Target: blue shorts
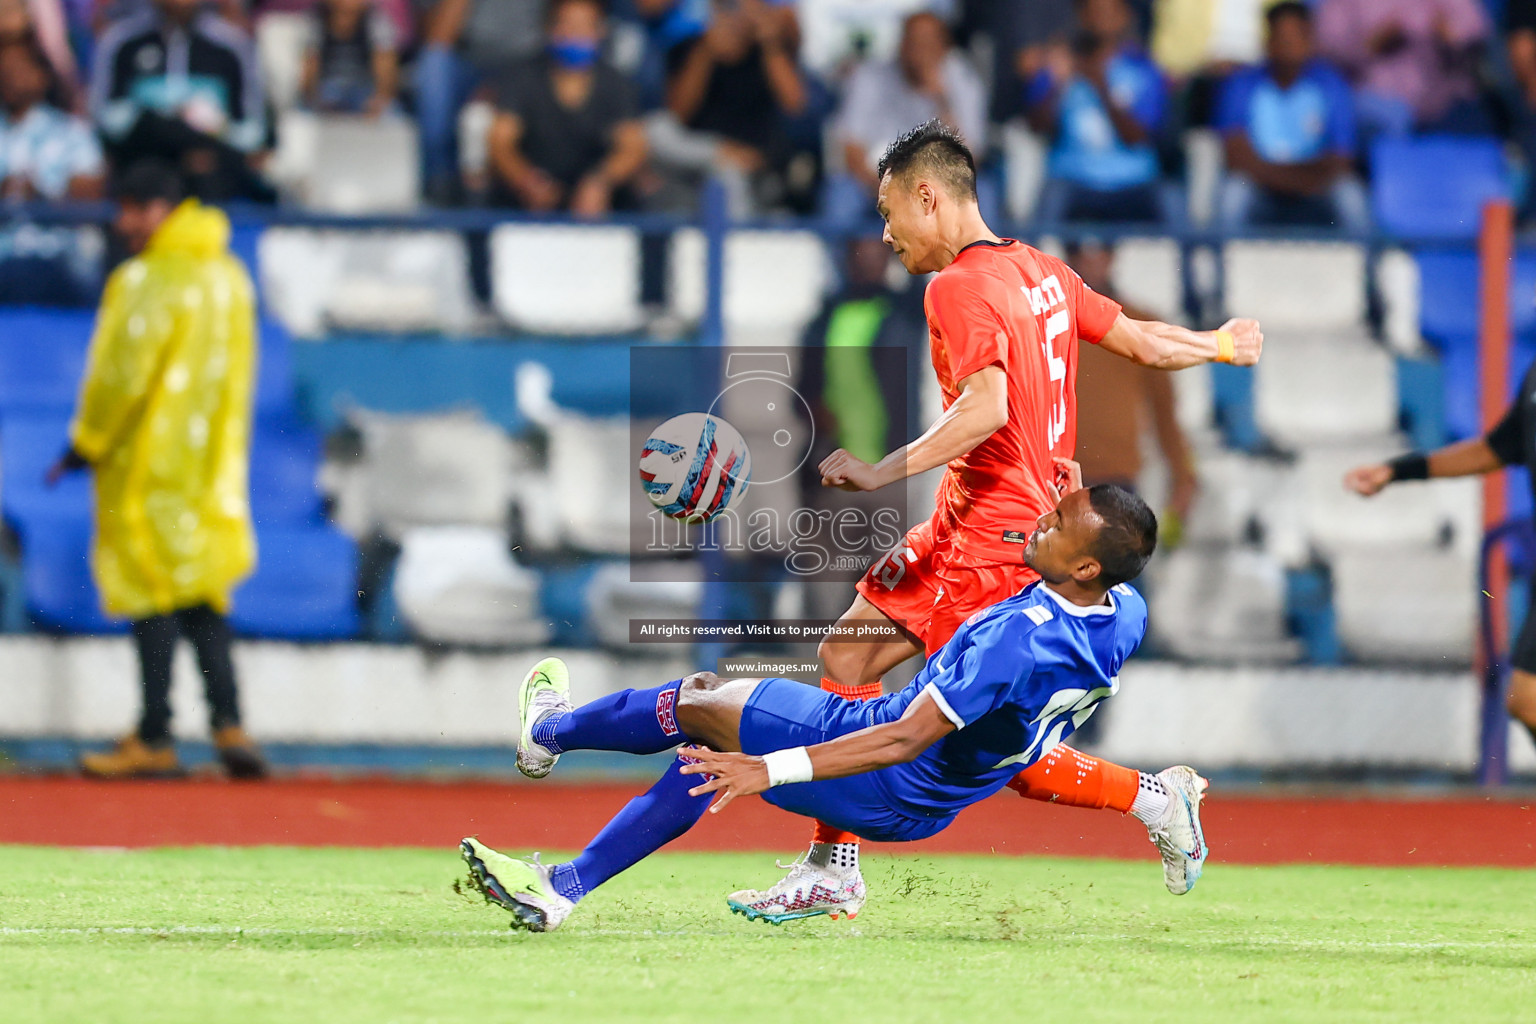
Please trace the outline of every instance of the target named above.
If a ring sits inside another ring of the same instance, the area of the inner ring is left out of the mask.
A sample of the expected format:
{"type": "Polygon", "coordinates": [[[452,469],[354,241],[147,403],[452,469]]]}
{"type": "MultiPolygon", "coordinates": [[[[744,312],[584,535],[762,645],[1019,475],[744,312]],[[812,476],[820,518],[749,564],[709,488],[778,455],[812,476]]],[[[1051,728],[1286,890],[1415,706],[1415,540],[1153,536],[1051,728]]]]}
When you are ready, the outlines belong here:
{"type": "MultiPolygon", "coordinates": [[[[868,703],[848,700],[809,685],[782,678],[763,679],[746,702],[739,725],[742,752],[758,755],[785,748],[818,744],[869,727],[868,703]]],[[[934,835],[954,820],[954,812],[940,817],[917,817],[894,810],[880,780],[880,771],[833,779],[781,785],[762,793],[763,800],[790,812],[811,817],[874,842],[914,841],[934,835]]]]}

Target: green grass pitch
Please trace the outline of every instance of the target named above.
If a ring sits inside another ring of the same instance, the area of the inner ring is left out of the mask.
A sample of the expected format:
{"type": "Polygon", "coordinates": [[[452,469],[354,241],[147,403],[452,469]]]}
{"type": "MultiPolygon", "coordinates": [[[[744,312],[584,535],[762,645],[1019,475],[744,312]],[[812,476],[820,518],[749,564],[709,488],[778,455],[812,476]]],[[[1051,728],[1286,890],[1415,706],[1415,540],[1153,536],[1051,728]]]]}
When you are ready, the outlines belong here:
{"type": "Polygon", "coordinates": [[[759,855],[660,855],[590,896],[561,932],[543,936],[508,932],[506,912],[454,894],[461,868],[455,850],[187,849],[127,852],[0,847],[0,1022],[28,1022],[308,1022],[691,1021],[969,1022],[1348,1021],[1531,1021],[1536,1017],[1536,873],[1510,870],[1212,866],[1194,893],[1177,899],[1163,892],[1156,864],[977,857],[870,857],[865,866],[874,899],[855,922],[807,921],[775,928],[727,914],[725,892],[773,877],[772,859],[759,855]]]}

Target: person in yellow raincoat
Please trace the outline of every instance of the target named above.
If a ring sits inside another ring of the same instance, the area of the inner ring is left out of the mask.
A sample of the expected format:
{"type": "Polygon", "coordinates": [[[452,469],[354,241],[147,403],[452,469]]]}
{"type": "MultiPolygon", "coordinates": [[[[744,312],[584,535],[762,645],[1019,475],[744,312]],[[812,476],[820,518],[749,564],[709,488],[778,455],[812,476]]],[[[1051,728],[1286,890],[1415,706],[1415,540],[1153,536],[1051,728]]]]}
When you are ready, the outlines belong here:
{"type": "Polygon", "coordinates": [[[231,776],[256,777],[266,773],[261,755],[241,727],[228,621],[231,591],[254,567],[256,556],[248,493],[248,463],[255,369],[254,287],[243,265],[228,251],[230,224],[222,212],[181,197],[179,179],[167,165],[145,164],[130,169],[121,182],[116,226],[133,256],[109,278],[98,317],[67,450],[51,476],[89,466],[95,477],[96,529],[92,565],[106,613],[130,619],[141,666],[143,713],[138,729],[110,751],[85,756],[81,767],[89,776],[114,777],[175,774],[179,768],[169,729],[171,663],[179,634],[193,643],[205,682],[216,748],[231,776]]]}

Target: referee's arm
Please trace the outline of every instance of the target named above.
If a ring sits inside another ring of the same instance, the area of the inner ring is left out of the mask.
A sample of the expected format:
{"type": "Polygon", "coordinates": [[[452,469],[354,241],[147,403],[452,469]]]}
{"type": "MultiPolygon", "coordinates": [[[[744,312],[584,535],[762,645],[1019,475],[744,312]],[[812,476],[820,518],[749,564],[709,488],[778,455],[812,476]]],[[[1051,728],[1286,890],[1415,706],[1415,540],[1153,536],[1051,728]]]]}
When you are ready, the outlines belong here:
{"type": "Polygon", "coordinates": [[[1518,397],[1500,422],[1486,436],[1454,443],[1428,453],[1412,452],[1383,463],[1360,466],[1349,471],[1344,478],[1345,487],[1363,496],[1373,496],[1390,484],[1398,481],[1482,475],[1522,461],[1522,434],[1518,397]]]}

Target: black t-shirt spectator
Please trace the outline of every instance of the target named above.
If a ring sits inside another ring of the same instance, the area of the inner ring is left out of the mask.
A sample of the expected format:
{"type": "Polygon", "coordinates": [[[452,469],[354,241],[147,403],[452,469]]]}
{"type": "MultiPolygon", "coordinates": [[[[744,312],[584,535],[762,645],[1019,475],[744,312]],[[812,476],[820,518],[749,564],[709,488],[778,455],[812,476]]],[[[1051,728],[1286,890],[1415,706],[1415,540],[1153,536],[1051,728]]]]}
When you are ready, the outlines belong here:
{"type": "MultiPolygon", "coordinates": [[[[708,88],[701,105],[687,125],[691,129],[717,134],[752,147],[771,157],[780,133],[781,113],[764,70],[761,48],[754,45],[738,62],[729,65],[717,64],[713,68],[708,88]]],[[[684,66],[695,48],[706,44],[702,35],[675,45],[667,54],[667,71],[670,79],[684,66]]]]}
{"type": "Polygon", "coordinates": [[[615,127],[638,117],[638,99],[634,85],[613,67],[601,63],[595,68],[592,90],[583,107],[567,108],[556,98],[551,79],[551,60],[542,56],[525,63],[505,77],[496,94],[497,107],[518,117],[523,124],[519,150],[527,160],[568,188],[576,184],[603,161],[611,149],[615,127]]]}

